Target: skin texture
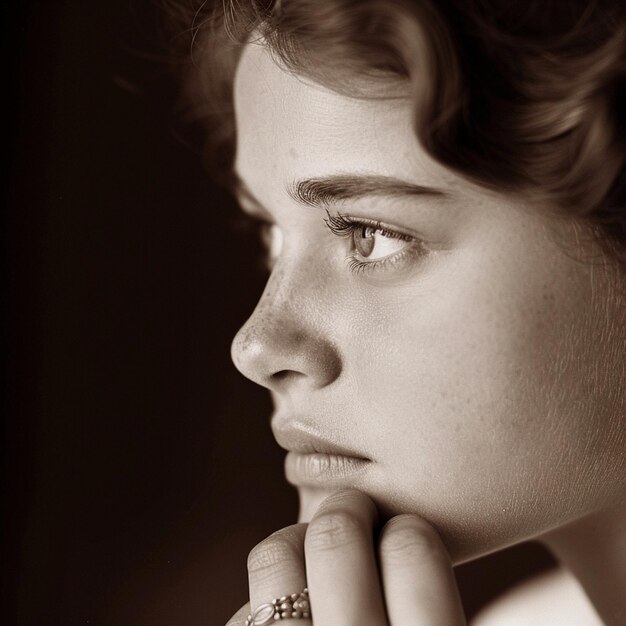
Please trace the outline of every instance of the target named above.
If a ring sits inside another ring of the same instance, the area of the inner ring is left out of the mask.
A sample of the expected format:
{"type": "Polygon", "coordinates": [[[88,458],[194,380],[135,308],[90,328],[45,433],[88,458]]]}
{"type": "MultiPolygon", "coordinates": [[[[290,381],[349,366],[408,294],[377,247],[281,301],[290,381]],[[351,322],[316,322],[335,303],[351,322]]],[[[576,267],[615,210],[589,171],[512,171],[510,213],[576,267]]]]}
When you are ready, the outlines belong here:
{"type": "MultiPolygon", "coordinates": [[[[359,624],[382,626],[388,624],[459,626],[465,623],[450,560],[438,534],[427,522],[412,514],[396,516],[383,526],[377,546],[372,541],[372,530],[379,520],[375,505],[365,494],[354,490],[337,492],[327,498],[316,511],[309,524],[297,524],[276,532],[252,550],[248,562],[251,606],[256,607],[273,598],[308,587],[315,626],[359,624]]],[[[230,621],[228,626],[241,626],[249,612],[249,606],[244,606],[230,621]]],[[[297,622],[306,626],[310,621],[297,622]]]]}
{"type": "Polygon", "coordinates": [[[351,99],[282,70],[260,43],[247,45],[236,75],[237,172],[263,209],[244,197],[242,208],[269,218],[277,227],[273,230],[274,266],[265,291],[254,312],[232,343],[233,361],[244,375],[271,390],[275,408],[272,424],[275,433],[310,433],[371,461],[364,470],[346,480],[319,485],[297,484],[301,500],[300,523],[312,520],[321,502],[339,488],[355,488],[370,496],[384,520],[403,513],[415,514],[436,529],[455,564],[595,516],[620,515],[625,506],[624,347],[626,340],[621,279],[608,265],[597,262],[595,246],[572,221],[553,219],[548,209],[510,195],[480,189],[433,161],[419,145],[411,129],[410,107],[406,101],[351,99]],[[287,191],[293,180],[354,172],[384,175],[442,190],[447,196],[372,196],[328,204],[328,214],[383,221],[388,227],[424,240],[424,255],[406,253],[407,242],[379,237],[383,248],[405,256],[397,262],[355,273],[346,262],[354,247],[350,237],[338,237],[327,229],[324,208],[301,205],[287,191]]]}

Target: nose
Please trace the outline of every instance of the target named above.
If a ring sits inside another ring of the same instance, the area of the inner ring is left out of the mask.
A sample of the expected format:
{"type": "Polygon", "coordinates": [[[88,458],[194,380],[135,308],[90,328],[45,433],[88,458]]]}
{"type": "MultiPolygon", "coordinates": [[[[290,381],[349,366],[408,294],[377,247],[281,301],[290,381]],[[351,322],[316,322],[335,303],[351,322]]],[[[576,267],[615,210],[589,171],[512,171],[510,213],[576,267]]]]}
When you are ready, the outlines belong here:
{"type": "Polygon", "coordinates": [[[338,352],[328,335],[328,327],[324,328],[324,320],[321,311],[319,294],[306,293],[289,283],[285,273],[275,269],[252,315],[236,335],[231,345],[231,356],[236,367],[244,376],[274,392],[285,392],[296,386],[304,385],[310,390],[320,389],[329,385],[339,376],[341,369],[341,360],[338,352]]]}

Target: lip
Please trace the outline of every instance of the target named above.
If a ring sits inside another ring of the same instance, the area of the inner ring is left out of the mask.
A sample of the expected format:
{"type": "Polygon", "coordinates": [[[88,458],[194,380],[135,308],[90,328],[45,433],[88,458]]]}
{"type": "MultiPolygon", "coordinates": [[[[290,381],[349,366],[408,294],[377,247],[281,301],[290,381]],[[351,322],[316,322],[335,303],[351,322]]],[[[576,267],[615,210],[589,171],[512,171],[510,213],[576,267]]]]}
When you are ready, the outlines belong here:
{"type": "Polygon", "coordinates": [[[271,422],[272,432],[279,446],[288,451],[303,454],[321,454],[357,458],[363,460],[370,460],[357,451],[343,446],[324,437],[303,422],[292,419],[278,418],[274,417],[271,422]]]}
{"type": "Polygon", "coordinates": [[[320,453],[304,454],[290,451],[285,458],[285,474],[289,483],[298,486],[313,486],[340,487],[355,486],[355,481],[362,472],[370,465],[371,461],[361,458],[340,455],[320,453]]]}
{"type": "Polygon", "coordinates": [[[285,461],[285,472],[287,480],[294,485],[329,486],[339,487],[353,485],[359,475],[373,462],[357,451],[349,449],[326,439],[301,422],[295,420],[274,418],[272,422],[272,429],[275,439],[281,447],[288,451],[285,461]]]}

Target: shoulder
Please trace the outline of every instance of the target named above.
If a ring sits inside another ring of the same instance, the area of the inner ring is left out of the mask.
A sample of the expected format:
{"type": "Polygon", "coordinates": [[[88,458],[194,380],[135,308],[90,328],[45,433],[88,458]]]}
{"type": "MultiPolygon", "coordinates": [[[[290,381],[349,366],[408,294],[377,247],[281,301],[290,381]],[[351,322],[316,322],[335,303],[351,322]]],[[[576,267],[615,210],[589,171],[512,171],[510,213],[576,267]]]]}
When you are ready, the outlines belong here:
{"type": "Polygon", "coordinates": [[[564,624],[571,626],[604,626],[576,578],[564,569],[559,568],[541,574],[523,582],[501,596],[481,610],[470,623],[470,626],[553,626],[564,624]]]}

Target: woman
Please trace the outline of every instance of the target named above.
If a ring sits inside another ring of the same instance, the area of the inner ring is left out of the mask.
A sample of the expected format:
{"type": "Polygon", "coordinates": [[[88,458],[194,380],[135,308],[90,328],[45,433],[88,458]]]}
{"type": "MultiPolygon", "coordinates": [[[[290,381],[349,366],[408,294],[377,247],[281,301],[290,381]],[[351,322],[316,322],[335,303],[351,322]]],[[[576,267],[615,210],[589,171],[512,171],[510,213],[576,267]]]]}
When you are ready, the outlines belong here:
{"type": "Polygon", "coordinates": [[[626,24],[622,2],[283,0],[283,4],[240,0],[228,4],[196,33],[194,76],[213,91],[194,91],[213,104],[217,87],[233,102],[234,126],[221,107],[212,139],[234,150],[220,152],[243,210],[265,222],[271,274],[258,306],[233,341],[232,360],[245,376],[270,390],[275,408],[271,424],[278,443],[286,449],[286,479],[299,489],[300,523],[277,531],[251,551],[249,561],[250,603],[233,617],[230,624],[267,624],[282,618],[312,619],[314,624],[463,624],[464,618],[451,567],[531,538],[546,544],[563,566],[547,591],[531,584],[485,611],[474,623],[591,624],[626,624],[626,514],[624,376],[625,317],[624,96],[626,24]]]}

